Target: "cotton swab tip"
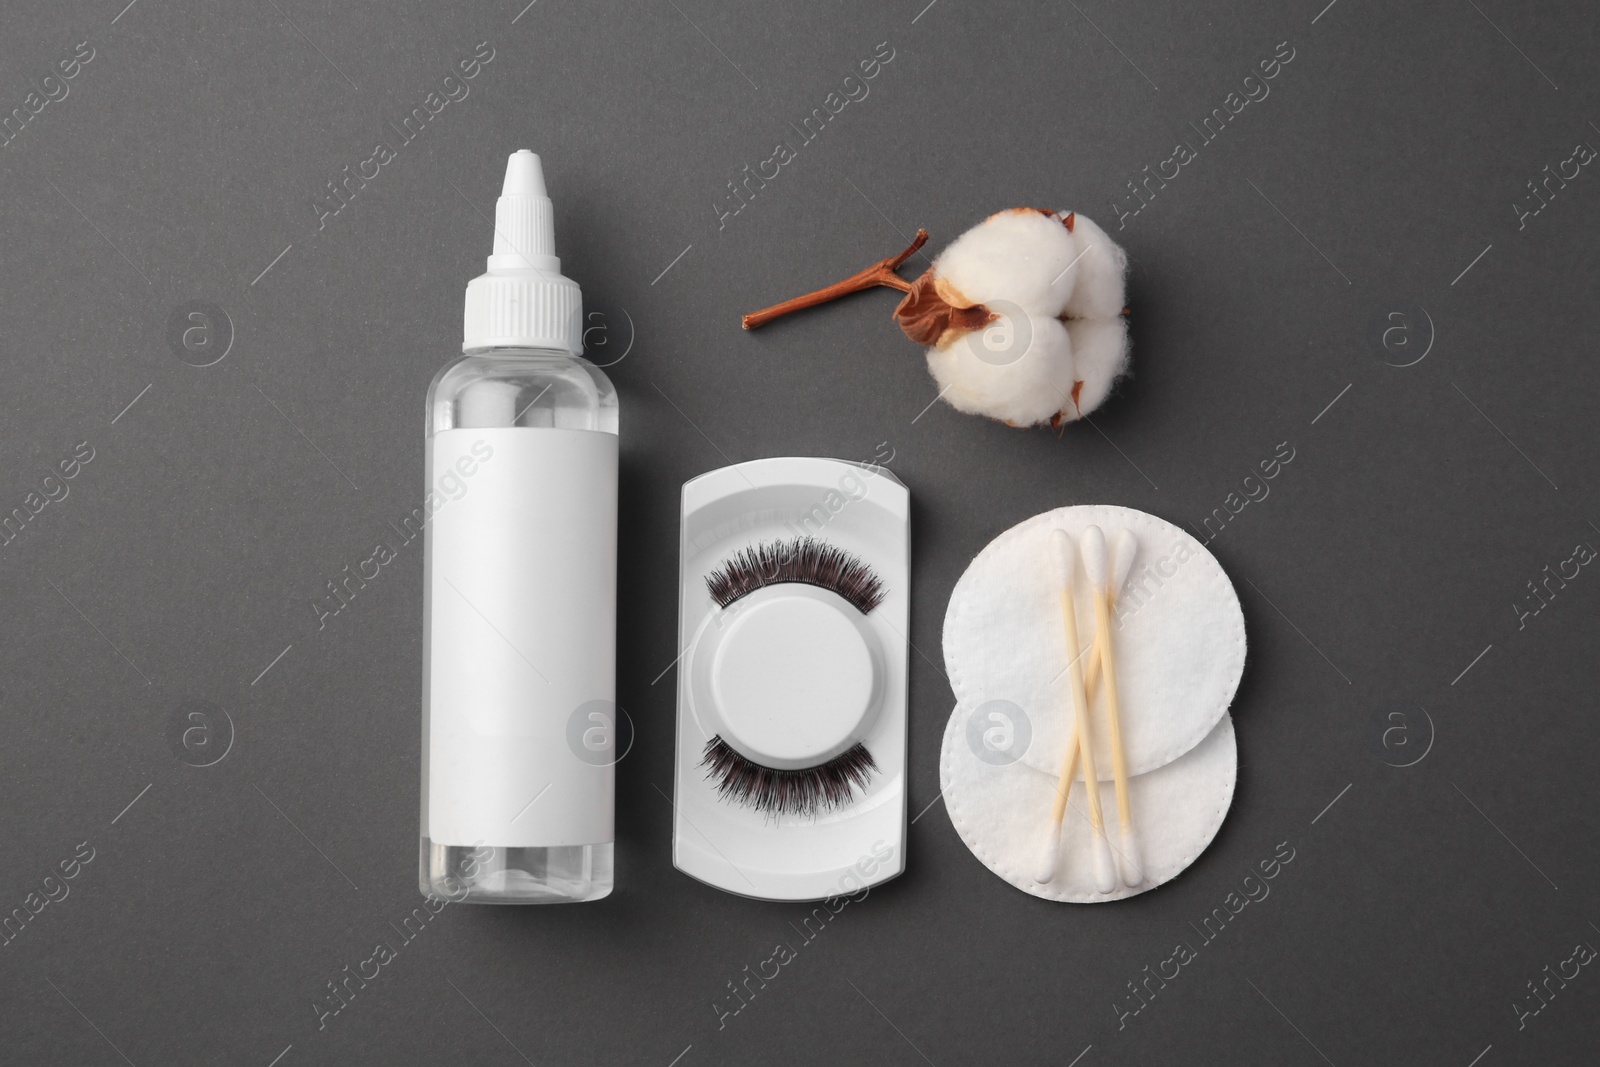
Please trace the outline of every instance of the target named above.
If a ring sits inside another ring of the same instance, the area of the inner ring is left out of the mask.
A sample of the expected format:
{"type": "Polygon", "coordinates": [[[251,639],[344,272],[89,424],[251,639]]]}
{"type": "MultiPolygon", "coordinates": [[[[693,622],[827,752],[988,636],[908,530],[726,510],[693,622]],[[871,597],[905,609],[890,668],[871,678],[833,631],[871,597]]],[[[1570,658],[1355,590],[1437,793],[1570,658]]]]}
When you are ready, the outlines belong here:
{"type": "Polygon", "coordinates": [[[1118,880],[1107,839],[1103,833],[1094,833],[1093,838],[1093,862],[1096,887],[1101,894],[1109,894],[1117,888],[1118,880]]]}
{"type": "Polygon", "coordinates": [[[1072,539],[1064,530],[1054,529],[1051,535],[1051,547],[1057,570],[1057,578],[1060,588],[1071,590],[1073,583],[1073,577],[1076,561],[1076,547],[1072,539]]]}
{"type": "Polygon", "coordinates": [[[1048,884],[1053,880],[1058,866],[1060,847],[1060,825],[1052,821],[1048,840],[1039,860],[1039,865],[1035,873],[1035,881],[1041,884],[1048,884]]]}
{"type": "Polygon", "coordinates": [[[1139,886],[1144,880],[1142,859],[1135,834],[1131,826],[1122,826],[1120,833],[1121,863],[1124,884],[1130,888],[1139,886]]]}
{"type": "Polygon", "coordinates": [[[1112,543],[1112,575],[1109,589],[1113,595],[1117,595],[1126,584],[1138,551],[1138,539],[1131,530],[1122,529],[1115,536],[1112,543]]]}
{"type": "Polygon", "coordinates": [[[1100,527],[1091,524],[1079,538],[1079,548],[1083,559],[1085,574],[1092,588],[1106,592],[1108,579],[1107,551],[1105,537],[1100,527]]]}

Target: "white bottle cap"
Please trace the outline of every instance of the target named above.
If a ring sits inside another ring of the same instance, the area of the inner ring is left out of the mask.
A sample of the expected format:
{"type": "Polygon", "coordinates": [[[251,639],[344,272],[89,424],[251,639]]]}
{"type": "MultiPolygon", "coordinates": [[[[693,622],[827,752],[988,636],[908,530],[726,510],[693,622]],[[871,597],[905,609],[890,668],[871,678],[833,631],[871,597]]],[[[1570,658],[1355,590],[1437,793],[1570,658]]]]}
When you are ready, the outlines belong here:
{"type": "Polygon", "coordinates": [[[578,356],[582,351],[582,298],[578,284],[560,274],[560,260],[554,255],[553,210],[546,192],[539,156],[524,148],[509,156],[502,193],[496,205],[494,253],[488,257],[486,273],[471,280],[466,289],[463,350],[495,346],[558,349],[578,356]]]}

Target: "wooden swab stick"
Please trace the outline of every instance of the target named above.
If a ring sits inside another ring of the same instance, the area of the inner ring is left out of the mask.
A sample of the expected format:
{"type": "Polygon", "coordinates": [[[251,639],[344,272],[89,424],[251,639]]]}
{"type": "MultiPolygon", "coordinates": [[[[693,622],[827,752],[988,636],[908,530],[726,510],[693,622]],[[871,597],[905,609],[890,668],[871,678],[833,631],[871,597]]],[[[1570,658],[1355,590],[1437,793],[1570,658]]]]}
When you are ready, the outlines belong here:
{"type": "Polygon", "coordinates": [[[1073,596],[1073,588],[1077,554],[1071,538],[1060,529],[1051,532],[1052,549],[1057,561],[1060,600],[1066,649],[1069,660],[1068,673],[1069,688],[1075,714],[1076,744],[1070,744],[1064,758],[1049,826],[1047,845],[1036,880],[1044,883],[1053,879],[1059,856],[1061,826],[1071,785],[1073,763],[1072,750],[1076,749],[1083,765],[1086,790],[1088,796],[1096,887],[1102,893],[1113,892],[1117,881],[1104,826],[1092,740],[1089,711],[1080,664],[1081,648],[1073,596]]]}
{"type": "Polygon", "coordinates": [[[1144,879],[1133,826],[1125,752],[1121,732],[1119,701],[1109,607],[1110,576],[1104,535],[1098,526],[1090,526],[1081,538],[1082,555],[1093,601],[1097,628],[1096,637],[1104,679],[1107,704],[1108,735],[1111,749],[1121,844],[1123,881],[1130,887],[1138,885],[1144,879]]]}

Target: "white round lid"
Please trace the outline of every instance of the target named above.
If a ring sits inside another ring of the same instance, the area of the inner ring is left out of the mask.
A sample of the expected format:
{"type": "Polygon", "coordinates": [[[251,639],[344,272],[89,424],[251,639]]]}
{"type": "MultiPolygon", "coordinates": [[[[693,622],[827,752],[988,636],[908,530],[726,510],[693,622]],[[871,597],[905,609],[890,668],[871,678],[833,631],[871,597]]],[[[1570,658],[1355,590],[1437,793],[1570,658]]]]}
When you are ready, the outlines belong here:
{"type": "Polygon", "coordinates": [[[711,639],[695,649],[696,668],[709,692],[708,718],[727,743],[744,756],[764,766],[787,770],[818,765],[849,749],[868,733],[882,696],[882,658],[877,639],[859,611],[833,592],[801,583],[782,583],[761,589],[730,606],[722,623],[703,635],[711,639]]]}

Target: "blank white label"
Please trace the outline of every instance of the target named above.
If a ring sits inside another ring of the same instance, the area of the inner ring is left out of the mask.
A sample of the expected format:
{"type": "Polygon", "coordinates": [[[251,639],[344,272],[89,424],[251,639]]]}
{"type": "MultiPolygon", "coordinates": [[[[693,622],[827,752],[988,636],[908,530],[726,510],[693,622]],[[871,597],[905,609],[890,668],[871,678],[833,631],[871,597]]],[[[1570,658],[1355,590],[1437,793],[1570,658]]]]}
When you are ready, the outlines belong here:
{"type": "Polygon", "coordinates": [[[428,441],[429,524],[425,572],[426,832],[435,844],[538,848],[613,841],[614,762],[616,758],[615,635],[617,437],[604,432],[546,428],[445,429],[428,441]]]}

